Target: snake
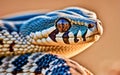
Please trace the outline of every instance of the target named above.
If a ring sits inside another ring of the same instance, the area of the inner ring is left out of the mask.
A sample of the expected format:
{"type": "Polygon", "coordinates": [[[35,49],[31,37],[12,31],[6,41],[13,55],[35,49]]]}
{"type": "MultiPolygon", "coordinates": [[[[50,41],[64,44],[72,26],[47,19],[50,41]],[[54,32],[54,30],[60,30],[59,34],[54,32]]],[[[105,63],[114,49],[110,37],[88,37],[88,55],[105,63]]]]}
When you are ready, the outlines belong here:
{"type": "Polygon", "coordinates": [[[91,72],[84,67],[69,59],[70,58],[80,53],[97,41],[98,41],[101,36],[103,33],[103,28],[101,22],[97,17],[95,12],[79,7],[69,7],[61,10],[56,10],[44,13],[31,13],[16,15],[17,16],[6,17],[0,18],[0,75],[76,75],[75,73],[75,72],[79,73],[77,75],[93,75],[91,72]],[[73,68],[70,64],[75,65],[80,68],[79,69],[75,68],[73,68]]]}

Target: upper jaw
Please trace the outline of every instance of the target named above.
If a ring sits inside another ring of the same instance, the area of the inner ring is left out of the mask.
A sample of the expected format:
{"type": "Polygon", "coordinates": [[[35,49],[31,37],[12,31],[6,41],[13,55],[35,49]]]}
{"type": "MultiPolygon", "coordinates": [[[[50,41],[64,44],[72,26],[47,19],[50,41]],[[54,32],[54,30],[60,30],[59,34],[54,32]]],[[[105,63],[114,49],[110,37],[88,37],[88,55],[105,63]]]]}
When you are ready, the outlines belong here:
{"type": "MultiPolygon", "coordinates": [[[[96,25],[96,29],[93,34],[90,35],[85,38],[91,38],[92,36],[92,40],[91,41],[95,41],[99,40],[99,39],[103,33],[103,28],[101,24],[100,20],[97,20],[96,25]]],[[[87,40],[89,41],[91,40],[87,40]]]]}

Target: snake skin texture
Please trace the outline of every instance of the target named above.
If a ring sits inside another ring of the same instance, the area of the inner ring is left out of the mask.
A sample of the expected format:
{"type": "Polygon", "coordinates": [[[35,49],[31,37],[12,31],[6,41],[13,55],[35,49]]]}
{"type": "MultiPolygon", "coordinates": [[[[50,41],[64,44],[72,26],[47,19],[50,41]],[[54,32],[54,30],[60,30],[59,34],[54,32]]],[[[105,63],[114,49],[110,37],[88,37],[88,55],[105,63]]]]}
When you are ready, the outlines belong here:
{"type": "Polygon", "coordinates": [[[82,66],[79,65],[75,62],[66,58],[69,58],[76,55],[84,50],[90,46],[99,39],[103,32],[103,31],[100,20],[98,20],[96,15],[94,12],[81,8],[74,7],[70,7],[62,10],[58,10],[46,13],[36,13],[22,14],[18,16],[15,16],[7,18],[2,18],[0,21],[0,75],[51,75],[94,75],[82,66]]]}

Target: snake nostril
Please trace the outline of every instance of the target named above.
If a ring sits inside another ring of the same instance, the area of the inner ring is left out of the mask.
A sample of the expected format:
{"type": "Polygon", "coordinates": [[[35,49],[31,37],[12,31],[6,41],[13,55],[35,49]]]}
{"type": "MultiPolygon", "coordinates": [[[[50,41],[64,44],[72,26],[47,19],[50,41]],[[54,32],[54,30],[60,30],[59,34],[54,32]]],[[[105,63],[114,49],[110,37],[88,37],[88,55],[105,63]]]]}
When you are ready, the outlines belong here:
{"type": "Polygon", "coordinates": [[[88,28],[93,28],[94,26],[94,24],[88,24],[88,28]]]}
{"type": "Polygon", "coordinates": [[[71,25],[69,21],[65,18],[59,18],[56,23],[56,27],[59,31],[60,32],[65,32],[69,30],[67,29],[69,29],[71,25]]]}

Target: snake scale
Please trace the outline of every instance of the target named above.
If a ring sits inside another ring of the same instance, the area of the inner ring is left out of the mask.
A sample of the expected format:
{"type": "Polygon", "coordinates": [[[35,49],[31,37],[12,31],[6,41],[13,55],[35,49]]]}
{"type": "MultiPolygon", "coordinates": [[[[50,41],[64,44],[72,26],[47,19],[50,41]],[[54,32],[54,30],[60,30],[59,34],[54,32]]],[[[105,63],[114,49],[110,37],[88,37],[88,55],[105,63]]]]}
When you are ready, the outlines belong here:
{"type": "Polygon", "coordinates": [[[98,20],[96,15],[94,12],[87,10],[83,8],[73,7],[69,7],[62,10],[58,10],[46,13],[41,13],[21,14],[21,15],[4,18],[1,18],[0,23],[0,75],[51,75],[93,75],[93,74],[83,67],[79,65],[75,62],[66,58],[69,58],[81,52],[90,46],[99,39],[103,32],[103,28],[102,28],[100,20],[98,20]],[[79,69],[71,67],[71,63],[73,66],[73,64],[80,68],[77,68],[79,69]]]}

